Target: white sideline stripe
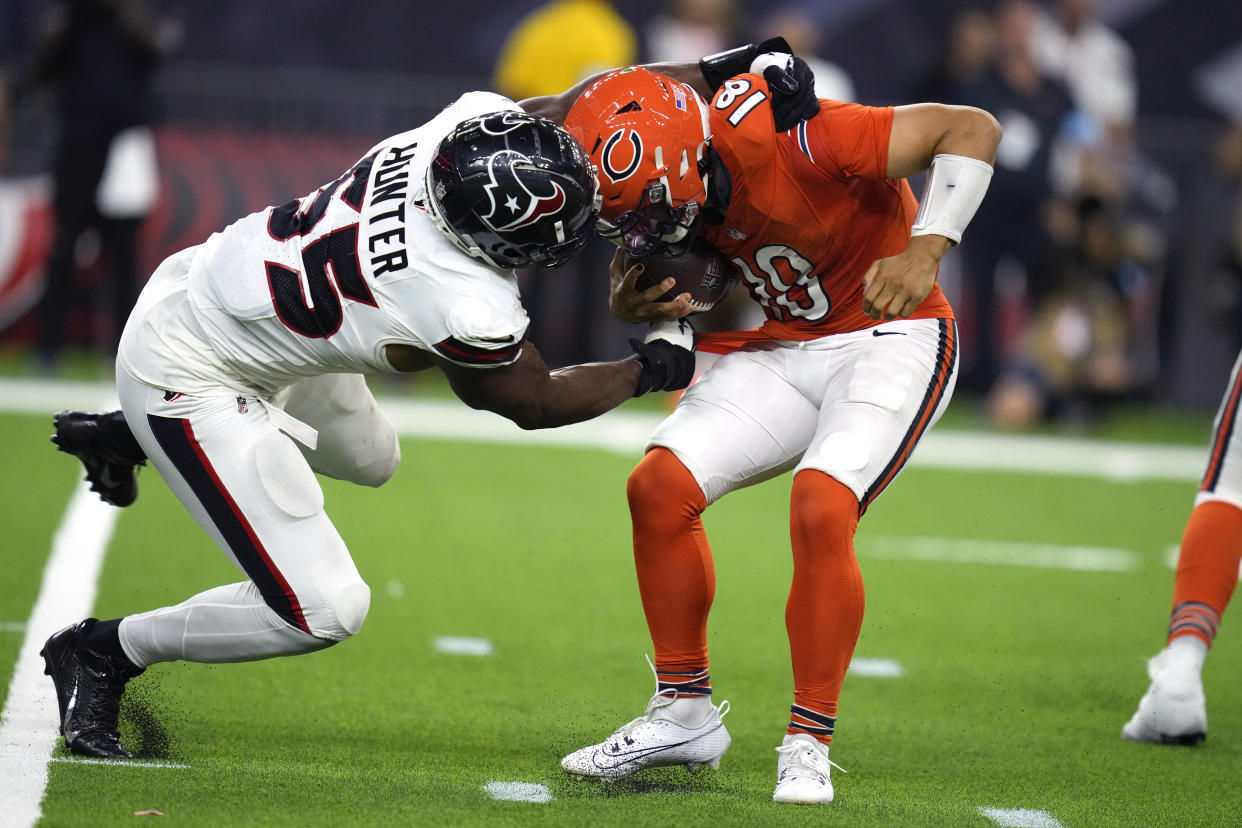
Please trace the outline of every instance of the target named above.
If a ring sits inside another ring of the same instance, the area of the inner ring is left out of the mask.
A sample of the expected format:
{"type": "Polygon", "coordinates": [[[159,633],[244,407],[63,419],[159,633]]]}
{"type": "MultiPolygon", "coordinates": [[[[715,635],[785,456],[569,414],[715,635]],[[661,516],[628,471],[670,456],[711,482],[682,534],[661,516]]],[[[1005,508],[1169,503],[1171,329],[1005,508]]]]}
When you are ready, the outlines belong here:
{"type": "Polygon", "coordinates": [[[869,677],[899,677],[905,674],[905,668],[897,661],[889,659],[852,658],[848,667],[850,673],[855,675],[869,677]]]}
{"type": "Polygon", "coordinates": [[[1062,824],[1047,811],[1040,809],[1011,809],[989,808],[980,806],[979,811],[998,825],[1013,828],[1065,828],[1062,824]]]}
{"type": "Polygon", "coordinates": [[[1118,548],[1040,544],[1017,542],[914,536],[881,536],[857,537],[856,542],[860,555],[864,558],[899,559],[1063,569],[1082,571],[1131,571],[1138,567],[1138,555],[1131,550],[1118,548]]]}
{"type": "MultiPolygon", "coordinates": [[[[1146,480],[1199,481],[1207,458],[1207,443],[1200,447],[1144,444],[1052,436],[1027,436],[940,430],[924,437],[909,464],[920,467],[1083,476],[1124,481],[1146,480]]],[[[561,428],[528,432],[495,414],[473,410],[454,400],[414,400],[404,397],[381,396],[379,403],[403,436],[482,442],[497,442],[602,449],[628,455],[640,453],[663,414],[653,412],[614,411],[593,420],[561,428]]],[[[112,390],[112,384],[0,378],[0,412],[46,414],[65,408],[90,408],[112,390]]]]}
{"type": "Polygon", "coordinates": [[[81,757],[62,757],[52,757],[49,761],[69,764],[92,765],[109,765],[127,767],[150,768],[189,769],[190,765],[161,762],[150,762],[130,760],[81,757]]]}
{"type": "MultiPolygon", "coordinates": [[[[1169,569],[1175,571],[1178,567],[1180,556],[1180,542],[1168,546],[1165,552],[1164,562],[1169,569]]],[[[1242,580],[1242,562],[1240,562],[1239,569],[1239,580],[1242,580]]]]}
{"type": "MultiPolygon", "coordinates": [[[[0,717],[0,775],[5,787],[4,822],[13,828],[33,826],[41,817],[41,804],[48,778],[48,763],[58,738],[58,706],[51,681],[43,675],[44,663],[38,653],[47,637],[58,629],[89,614],[94,604],[98,574],[120,510],[102,503],[84,480],[75,490],[52,542],[52,549],[18,657],[3,713],[0,717]]],[[[88,404],[98,405],[99,396],[88,404]]]]}
{"type": "Polygon", "coordinates": [[[7,621],[5,622],[0,622],[0,632],[11,633],[17,633],[24,632],[27,628],[26,622],[7,621]]]}
{"type": "Polygon", "coordinates": [[[492,799],[510,801],[521,801],[539,803],[548,803],[552,798],[551,792],[547,786],[539,783],[507,782],[490,781],[483,786],[485,790],[492,799]]]}
{"type": "Polygon", "coordinates": [[[443,653],[455,655],[490,656],[493,652],[493,646],[491,641],[487,639],[451,636],[439,636],[432,641],[434,649],[443,653]]]}

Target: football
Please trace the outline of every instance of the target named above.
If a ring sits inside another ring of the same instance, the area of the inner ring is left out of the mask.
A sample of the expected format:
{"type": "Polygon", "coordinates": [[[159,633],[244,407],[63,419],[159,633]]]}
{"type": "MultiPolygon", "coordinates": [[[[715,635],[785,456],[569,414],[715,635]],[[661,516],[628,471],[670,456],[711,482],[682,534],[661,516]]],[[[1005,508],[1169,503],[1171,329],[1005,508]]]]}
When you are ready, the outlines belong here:
{"type": "MultiPolygon", "coordinates": [[[[682,293],[689,293],[695,313],[701,313],[711,309],[730,293],[737,280],[736,268],[719,251],[701,239],[695,241],[690,250],[680,256],[669,258],[652,256],[641,260],[645,270],[637,277],[635,284],[640,291],[670,277],[676,278],[676,285],[657,301],[670,301],[682,293]]],[[[626,267],[632,266],[636,261],[627,256],[626,267]]]]}

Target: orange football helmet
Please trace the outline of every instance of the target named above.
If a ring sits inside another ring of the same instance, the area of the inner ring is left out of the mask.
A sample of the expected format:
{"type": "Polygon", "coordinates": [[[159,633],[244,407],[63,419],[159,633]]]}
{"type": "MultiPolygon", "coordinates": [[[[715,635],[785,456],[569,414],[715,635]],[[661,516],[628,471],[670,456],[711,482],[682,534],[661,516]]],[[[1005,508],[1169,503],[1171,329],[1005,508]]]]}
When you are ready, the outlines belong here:
{"type": "Polygon", "coordinates": [[[688,249],[694,238],[706,196],[706,177],[700,168],[708,137],[708,106],[689,85],[639,67],[616,70],[595,82],[575,100],[565,119],[564,128],[584,146],[598,171],[602,204],[599,227],[601,234],[618,242],[634,257],[654,255],[676,256],[688,249]]]}

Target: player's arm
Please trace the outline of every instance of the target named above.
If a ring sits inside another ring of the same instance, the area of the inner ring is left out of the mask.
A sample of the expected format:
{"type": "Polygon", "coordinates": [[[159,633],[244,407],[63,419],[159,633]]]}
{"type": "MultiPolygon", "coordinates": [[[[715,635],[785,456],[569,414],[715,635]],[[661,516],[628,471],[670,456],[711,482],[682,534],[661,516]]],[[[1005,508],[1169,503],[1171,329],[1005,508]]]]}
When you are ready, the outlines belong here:
{"type": "Polygon", "coordinates": [[[958,241],[982,201],[992,174],[992,165],[1002,132],[999,123],[988,113],[978,108],[935,104],[919,104],[895,108],[888,143],[886,177],[896,179],[928,170],[927,182],[906,250],[895,256],[874,262],[863,278],[864,292],[862,310],[874,319],[909,317],[933,289],[940,258],[958,241]]]}
{"type": "Polygon", "coordinates": [[[523,344],[519,357],[511,364],[493,368],[468,367],[435,357],[457,396],[470,407],[494,412],[511,420],[523,429],[551,428],[590,419],[611,410],[628,398],[656,390],[674,390],[686,387],[693,373],[694,361],[694,333],[688,323],[671,322],[653,326],[645,341],[631,340],[636,355],[619,361],[578,365],[550,370],[536,348],[529,342],[523,344]]]}
{"type": "MultiPolygon", "coordinates": [[[[785,53],[789,50],[783,39],[775,38],[757,45],[749,45],[718,55],[708,56],[695,63],[678,63],[668,62],[645,64],[643,68],[665,75],[690,86],[706,100],[710,101],[723,83],[730,78],[746,72],[760,72],[768,85],[777,131],[785,131],[818,113],[818,103],[814,93],[814,77],[805,61],[785,53]],[[784,51],[773,53],[769,49],[782,47],[784,51]]],[[[580,95],[607,72],[603,72],[587,78],[564,92],[557,95],[528,98],[518,103],[526,111],[562,124],[569,110],[580,95]]]]}
{"type": "MultiPolygon", "coordinates": [[[[573,103],[592,84],[613,69],[588,77],[561,94],[528,98],[518,102],[519,106],[528,113],[549,119],[561,125],[573,103]]],[[[699,68],[699,63],[666,63],[645,64],[644,68],[666,75],[689,85],[705,98],[710,99],[712,92],[699,68]]]]}

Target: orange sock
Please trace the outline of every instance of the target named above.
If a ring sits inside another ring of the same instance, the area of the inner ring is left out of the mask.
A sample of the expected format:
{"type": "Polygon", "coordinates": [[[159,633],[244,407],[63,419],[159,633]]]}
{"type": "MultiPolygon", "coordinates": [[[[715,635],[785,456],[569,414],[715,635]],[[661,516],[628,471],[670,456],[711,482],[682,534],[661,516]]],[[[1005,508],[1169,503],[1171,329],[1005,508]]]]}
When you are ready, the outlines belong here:
{"type": "Polygon", "coordinates": [[[633,528],[634,556],[642,602],[653,643],[661,690],[680,684],[679,692],[686,693],[691,687],[700,695],[710,694],[706,637],[707,620],[715,590],[714,563],[700,516],[707,501],[692,475],[670,450],[656,447],[646,454],[628,478],[627,492],[633,528]]]}
{"type": "Polygon", "coordinates": [[[794,703],[788,733],[809,733],[825,744],[831,742],[840,691],[861,627],[865,601],[861,574],[852,545],[859,514],[859,500],[849,488],[822,472],[807,469],[798,473],[793,482],[790,523],[794,565],[793,580],[786,607],[786,623],[791,651],[794,679],[794,703]]]}
{"type": "Polygon", "coordinates": [[[1175,580],[1173,606],[1169,630],[1169,641],[1180,635],[1196,635],[1211,645],[1223,614],[1235,589],[1242,559],[1242,509],[1224,501],[1203,501],[1193,510],[1182,540],[1175,580]]]}

